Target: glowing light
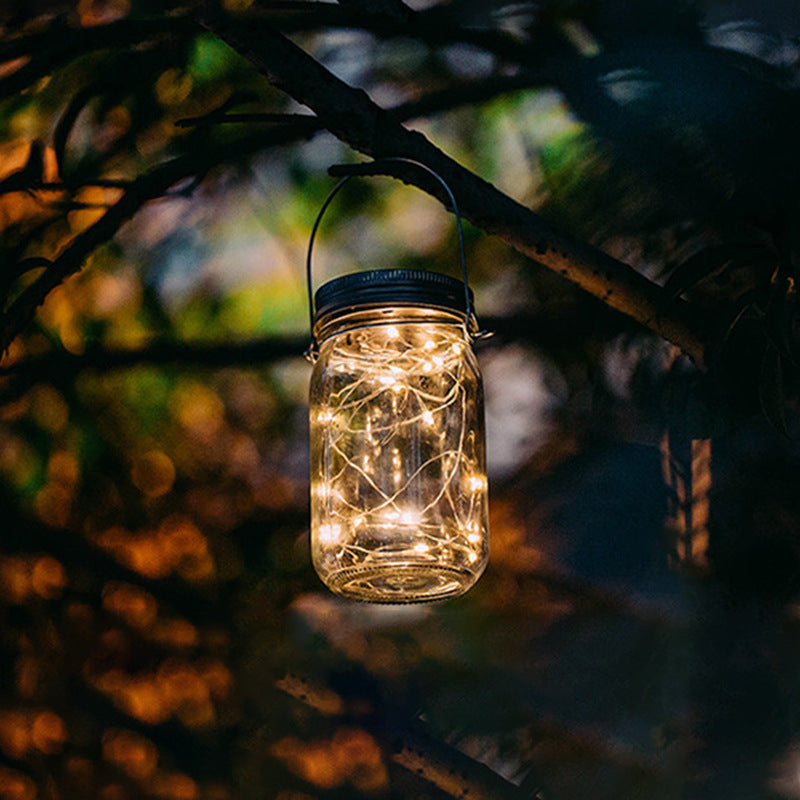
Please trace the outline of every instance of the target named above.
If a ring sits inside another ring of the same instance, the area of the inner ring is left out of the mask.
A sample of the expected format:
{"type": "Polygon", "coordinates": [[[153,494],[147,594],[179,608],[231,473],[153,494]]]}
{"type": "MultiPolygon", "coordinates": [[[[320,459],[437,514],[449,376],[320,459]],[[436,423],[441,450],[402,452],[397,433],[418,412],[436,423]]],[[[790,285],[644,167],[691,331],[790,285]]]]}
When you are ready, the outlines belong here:
{"type": "Polygon", "coordinates": [[[469,478],[468,482],[468,486],[471,491],[476,492],[481,492],[486,490],[487,486],[487,481],[485,476],[474,475],[469,478]]]}
{"type": "Polygon", "coordinates": [[[435,314],[428,309],[402,309],[402,325],[376,323],[365,311],[361,317],[342,315],[341,328],[323,339],[312,379],[311,400],[312,484],[312,554],[317,571],[331,589],[347,596],[382,602],[406,602],[460,594],[476,580],[487,560],[487,497],[479,377],[462,326],[448,321],[434,324],[435,314]],[[336,425],[326,424],[335,417],[336,425]]]}
{"type": "Polygon", "coordinates": [[[408,510],[408,509],[399,513],[397,518],[400,524],[405,525],[416,525],[420,523],[420,514],[415,510],[408,510]]]}
{"type": "Polygon", "coordinates": [[[335,523],[331,524],[324,523],[319,526],[318,531],[317,531],[320,543],[328,545],[340,543],[342,531],[341,525],[335,523]]]}

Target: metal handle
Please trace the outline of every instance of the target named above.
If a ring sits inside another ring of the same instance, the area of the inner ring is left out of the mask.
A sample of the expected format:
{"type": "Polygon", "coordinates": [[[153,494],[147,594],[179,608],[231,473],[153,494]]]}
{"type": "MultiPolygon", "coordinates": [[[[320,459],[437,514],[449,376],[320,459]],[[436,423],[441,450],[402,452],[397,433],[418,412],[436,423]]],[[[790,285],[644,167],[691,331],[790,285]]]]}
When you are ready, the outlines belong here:
{"type": "Polygon", "coordinates": [[[446,181],[435,171],[423,163],[406,157],[385,157],[365,164],[349,165],[337,165],[331,168],[341,172],[352,168],[354,173],[345,175],[334,187],[325,200],[316,218],[311,230],[306,260],[306,268],[311,342],[306,354],[309,359],[314,361],[317,351],[317,344],[314,332],[314,303],[312,269],[312,253],[314,241],[324,213],[336,195],[351,178],[359,175],[366,176],[370,174],[359,171],[365,167],[378,166],[386,163],[403,162],[419,167],[436,179],[446,192],[456,218],[459,250],[465,299],[466,322],[466,332],[473,338],[485,335],[482,331],[474,334],[470,332],[470,320],[476,321],[469,294],[468,279],[461,216],[453,193],[446,181]]]}

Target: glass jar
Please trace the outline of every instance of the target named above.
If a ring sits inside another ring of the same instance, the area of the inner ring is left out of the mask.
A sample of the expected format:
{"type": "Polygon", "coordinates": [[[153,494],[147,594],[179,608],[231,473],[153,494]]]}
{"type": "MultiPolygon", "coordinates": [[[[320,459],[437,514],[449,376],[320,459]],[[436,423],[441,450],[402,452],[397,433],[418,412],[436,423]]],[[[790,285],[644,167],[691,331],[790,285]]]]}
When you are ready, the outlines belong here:
{"type": "Polygon", "coordinates": [[[314,334],[319,347],[310,387],[311,492],[311,545],[314,567],[332,591],[351,598],[375,602],[408,603],[456,596],[466,591],[479,577],[488,561],[488,505],[482,384],[463,310],[464,284],[441,274],[403,270],[384,270],[345,276],[322,286],[317,294],[314,334]]]}

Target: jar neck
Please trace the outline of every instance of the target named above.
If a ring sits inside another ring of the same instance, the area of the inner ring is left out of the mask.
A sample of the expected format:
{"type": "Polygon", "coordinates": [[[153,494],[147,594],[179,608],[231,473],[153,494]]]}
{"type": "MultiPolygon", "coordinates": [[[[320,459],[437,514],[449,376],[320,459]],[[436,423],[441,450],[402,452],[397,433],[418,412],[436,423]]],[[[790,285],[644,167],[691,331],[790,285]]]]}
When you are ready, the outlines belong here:
{"type": "Polygon", "coordinates": [[[382,305],[369,307],[360,307],[349,309],[342,309],[323,316],[314,322],[314,336],[319,344],[332,336],[349,330],[380,325],[407,324],[445,324],[464,328],[466,321],[465,314],[452,310],[419,306],[403,305],[388,306],[382,305]]]}

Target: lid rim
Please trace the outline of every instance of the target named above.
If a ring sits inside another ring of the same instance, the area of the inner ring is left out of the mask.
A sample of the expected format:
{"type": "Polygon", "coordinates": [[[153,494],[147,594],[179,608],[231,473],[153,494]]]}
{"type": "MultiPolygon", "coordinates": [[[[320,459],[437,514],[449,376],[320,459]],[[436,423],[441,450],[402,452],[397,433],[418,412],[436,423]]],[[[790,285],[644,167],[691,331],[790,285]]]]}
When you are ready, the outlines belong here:
{"type": "MultiPolygon", "coordinates": [[[[466,314],[465,284],[461,281],[444,274],[430,271],[394,268],[350,273],[327,282],[318,288],[314,297],[315,303],[314,324],[322,317],[343,309],[354,310],[363,307],[380,305],[388,303],[407,306],[418,305],[437,307],[452,310],[466,314]]],[[[466,287],[471,305],[473,301],[472,290],[466,287]]]]}

